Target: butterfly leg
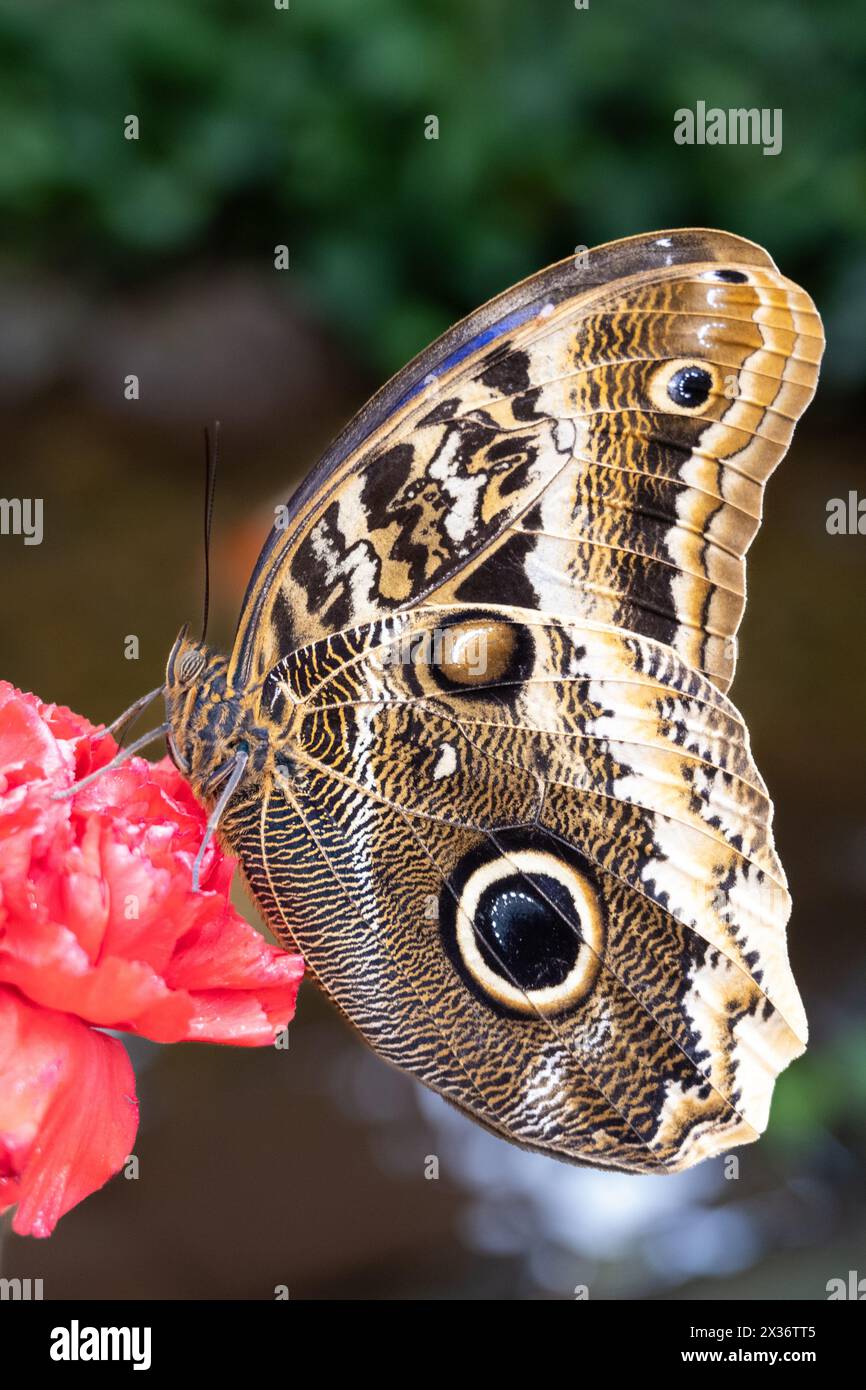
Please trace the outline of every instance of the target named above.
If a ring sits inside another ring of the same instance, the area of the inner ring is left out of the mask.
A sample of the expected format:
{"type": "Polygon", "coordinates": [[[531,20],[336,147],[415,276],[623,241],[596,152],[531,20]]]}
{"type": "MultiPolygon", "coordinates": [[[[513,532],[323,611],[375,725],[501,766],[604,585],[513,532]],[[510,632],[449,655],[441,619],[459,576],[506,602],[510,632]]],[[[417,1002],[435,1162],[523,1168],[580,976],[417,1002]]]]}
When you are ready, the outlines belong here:
{"type": "Polygon", "coordinates": [[[193,891],[199,892],[199,873],[206,849],[218,827],[225,808],[233,795],[243,776],[250,756],[246,750],[241,750],[225,768],[219,770],[216,778],[217,782],[227,777],[225,786],[208,820],[204,835],[193,865],[192,877],[193,891]]]}

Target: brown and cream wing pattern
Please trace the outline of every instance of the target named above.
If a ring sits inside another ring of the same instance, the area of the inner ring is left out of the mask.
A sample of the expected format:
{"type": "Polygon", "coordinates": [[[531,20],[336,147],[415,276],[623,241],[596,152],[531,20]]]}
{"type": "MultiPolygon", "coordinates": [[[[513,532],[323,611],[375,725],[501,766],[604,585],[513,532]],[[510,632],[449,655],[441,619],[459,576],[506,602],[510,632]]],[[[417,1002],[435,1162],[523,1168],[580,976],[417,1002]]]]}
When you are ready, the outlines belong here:
{"type": "Polygon", "coordinates": [[[297,944],[317,981],[375,1049],[503,1136],[557,1156],[627,1171],[674,1171],[757,1137],[766,1126],[775,1076],[806,1046],[806,1018],[787,958],[788,887],[772,841],[772,807],[741,716],[727,698],[745,595],[745,553],[760,524],[763,490],[814,390],[824,338],[812,301],[754,244],[720,232],[692,230],[628,238],[540,272],[459,323],[376,395],[323,458],[270,535],[251,580],[225,679],[225,705],[238,713],[241,777],[223,806],[221,830],[278,938],[297,944]]]}
{"type": "Polygon", "coordinates": [[[663,643],[587,621],[567,622],[504,605],[418,609],[320,640],[285,657],[262,688],[260,717],[286,731],[273,776],[254,803],[236,808],[225,830],[275,931],[299,944],[316,979],[377,1051],[509,1138],[530,1147],[603,1167],[670,1172],[757,1137],[766,1124],[775,1075],[804,1049],[807,1025],[787,960],[784,928],[791,905],[771,837],[771,807],[739,713],[721,692],[663,643]],[[472,635],[483,638],[483,662],[465,661],[472,635]]]}
{"type": "Polygon", "coordinates": [[[652,234],[610,244],[541,272],[479,310],[417,358],[362,411],[293,500],[286,529],[274,531],[251,581],[232,659],[232,680],[241,687],[263,678],[285,653],[330,633],[423,603],[464,604],[507,601],[568,619],[599,621],[664,642],[725,691],[734,673],[737,631],[745,602],[745,553],[760,524],[764,483],[787,449],[795,423],[814,393],[824,336],[810,297],[779,273],[768,254],[748,241],[720,232],[691,230],[652,234]]]}

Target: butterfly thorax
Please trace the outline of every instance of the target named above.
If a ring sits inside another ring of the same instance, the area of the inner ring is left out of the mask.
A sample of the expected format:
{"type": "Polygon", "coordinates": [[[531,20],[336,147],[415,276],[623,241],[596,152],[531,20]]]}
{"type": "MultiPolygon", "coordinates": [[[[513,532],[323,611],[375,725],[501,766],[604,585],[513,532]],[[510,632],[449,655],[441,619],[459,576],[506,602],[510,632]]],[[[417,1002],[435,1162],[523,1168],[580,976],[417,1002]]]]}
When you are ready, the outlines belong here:
{"type": "Polygon", "coordinates": [[[234,690],[228,682],[228,657],[199,642],[187,639],[183,630],[175,643],[166,666],[165,703],[169,729],[167,741],[171,758],[186,777],[199,801],[211,801],[225,773],[240,753],[248,754],[248,776],[260,778],[269,759],[270,731],[259,726],[256,705],[245,692],[234,690]]]}

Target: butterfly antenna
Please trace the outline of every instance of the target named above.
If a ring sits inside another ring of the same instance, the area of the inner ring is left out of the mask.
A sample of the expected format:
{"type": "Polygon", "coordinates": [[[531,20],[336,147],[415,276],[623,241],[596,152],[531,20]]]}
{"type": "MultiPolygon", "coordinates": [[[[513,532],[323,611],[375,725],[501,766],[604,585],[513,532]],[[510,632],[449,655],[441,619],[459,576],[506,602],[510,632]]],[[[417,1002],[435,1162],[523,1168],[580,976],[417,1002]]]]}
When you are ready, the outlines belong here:
{"type": "Polygon", "coordinates": [[[164,687],[160,685],[135,701],[120,715],[104,728],[92,736],[92,741],[97,741],[107,735],[112,735],[121,730],[123,731],[121,737],[125,737],[127,728],[138,716],[145,709],[159,696],[163,693],[164,687]]]}
{"type": "Polygon", "coordinates": [[[210,542],[219,446],[220,421],[214,421],[213,434],[206,426],[204,431],[205,451],[205,496],[204,519],[204,590],[201,641],[205,641],[208,627],[210,582],[210,542]]]}

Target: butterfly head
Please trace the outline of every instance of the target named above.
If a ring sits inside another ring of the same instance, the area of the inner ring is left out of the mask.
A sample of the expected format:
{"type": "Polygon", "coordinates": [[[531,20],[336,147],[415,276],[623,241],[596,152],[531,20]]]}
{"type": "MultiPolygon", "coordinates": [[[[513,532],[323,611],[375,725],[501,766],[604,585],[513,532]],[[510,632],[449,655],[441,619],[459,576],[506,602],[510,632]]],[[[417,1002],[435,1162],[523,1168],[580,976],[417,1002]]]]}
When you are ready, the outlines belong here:
{"type": "Polygon", "coordinates": [[[235,722],[232,716],[235,702],[231,699],[227,687],[227,659],[201,641],[189,637],[186,625],[179,633],[168,657],[164,691],[168,729],[167,739],[170,756],[180,771],[188,778],[196,794],[204,792],[214,772],[226,762],[227,748],[235,722]]]}

